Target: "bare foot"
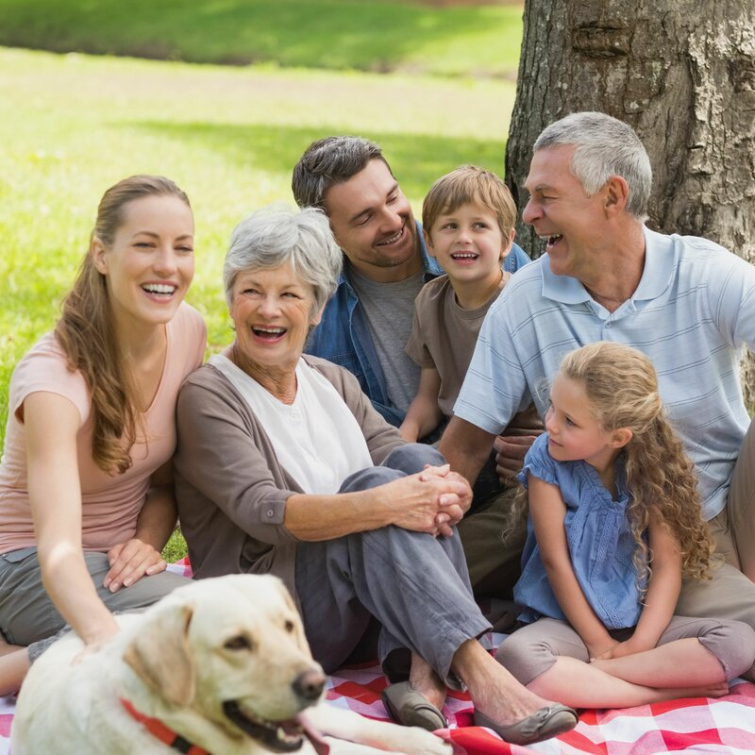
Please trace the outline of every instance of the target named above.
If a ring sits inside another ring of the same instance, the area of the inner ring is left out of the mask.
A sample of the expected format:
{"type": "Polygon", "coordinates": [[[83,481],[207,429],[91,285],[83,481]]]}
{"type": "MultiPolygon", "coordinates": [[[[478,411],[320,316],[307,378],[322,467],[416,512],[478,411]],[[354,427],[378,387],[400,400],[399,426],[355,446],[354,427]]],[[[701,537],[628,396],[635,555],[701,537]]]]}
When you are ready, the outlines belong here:
{"type": "Polygon", "coordinates": [[[414,689],[440,710],[443,706],[445,702],[447,690],[445,684],[426,661],[417,654],[412,653],[411,669],[410,674],[410,681],[414,689]]]}
{"type": "Polygon", "coordinates": [[[730,690],[728,681],[708,684],[694,687],[659,689],[657,691],[660,696],[658,700],[669,700],[683,698],[694,698],[698,697],[719,698],[728,694],[730,690]]]}

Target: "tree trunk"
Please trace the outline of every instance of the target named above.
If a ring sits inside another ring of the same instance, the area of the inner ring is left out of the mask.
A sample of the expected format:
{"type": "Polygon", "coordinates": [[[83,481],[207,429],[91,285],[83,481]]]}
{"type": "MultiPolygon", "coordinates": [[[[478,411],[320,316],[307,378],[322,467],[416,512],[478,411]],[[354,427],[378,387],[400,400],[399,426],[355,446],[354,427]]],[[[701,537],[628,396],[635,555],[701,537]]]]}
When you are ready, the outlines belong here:
{"type": "MultiPolygon", "coordinates": [[[[648,226],[663,232],[701,236],[717,242],[751,262],[755,262],[755,2],[749,0],[525,0],[524,29],[516,98],[506,153],[506,179],[520,208],[527,198],[520,188],[526,178],[534,140],[546,125],[572,112],[594,110],[605,112],[629,123],[645,144],[655,174],[648,226]]],[[[537,257],[543,250],[529,226],[517,228],[519,242],[537,257]]],[[[755,371],[749,359],[745,379],[748,390],[748,403],[752,403],[755,371]]]]}

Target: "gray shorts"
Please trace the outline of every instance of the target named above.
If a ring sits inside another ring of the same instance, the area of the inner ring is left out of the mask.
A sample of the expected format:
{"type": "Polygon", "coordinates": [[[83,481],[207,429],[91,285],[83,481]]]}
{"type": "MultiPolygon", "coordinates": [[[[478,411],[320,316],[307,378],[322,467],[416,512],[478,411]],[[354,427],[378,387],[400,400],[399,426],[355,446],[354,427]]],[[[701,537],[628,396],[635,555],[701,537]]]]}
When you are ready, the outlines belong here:
{"type": "MultiPolygon", "coordinates": [[[[8,642],[15,645],[29,646],[29,655],[32,661],[47,648],[61,631],[69,628],[50,599],[43,585],[36,547],[28,547],[0,555],[0,631],[8,642]]],[[[107,554],[99,552],[86,552],[84,557],[87,568],[95,584],[99,596],[107,607],[114,613],[142,609],[152,604],[178,587],[187,583],[187,578],[168,572],[143,578],[131,586],[112,593],[101,585],[109,569],[107,554]]]]}

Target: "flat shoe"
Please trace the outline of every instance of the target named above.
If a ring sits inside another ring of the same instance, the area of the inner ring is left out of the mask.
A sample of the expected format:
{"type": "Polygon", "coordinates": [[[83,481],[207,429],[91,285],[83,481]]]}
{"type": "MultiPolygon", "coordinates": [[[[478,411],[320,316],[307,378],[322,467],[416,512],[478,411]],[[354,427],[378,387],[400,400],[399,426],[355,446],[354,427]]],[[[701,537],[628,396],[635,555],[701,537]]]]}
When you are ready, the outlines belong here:
{"type": "Polygon", "coordinates": [[[406,726],[416,726],[432,732],[439,729],[448,727],[448,722],[439,709],[431,703],[412,686],[410,682],[406,681],[387,686],[382,693],[381,698],[386,709],[393,721],[406,726]]]}
{"type": "Polygon", "coordinates": [[[494,731],[507,743],[522,745],[533,744],[557,736],[574,728],[578,722],[578,716],[575,710],[561,704],[553,704],[539,710],[516,723],[508,725],[502,725],[495,722],[483,714],[475,711],[474,716],[475,725],[486,727],[494,731]]]}

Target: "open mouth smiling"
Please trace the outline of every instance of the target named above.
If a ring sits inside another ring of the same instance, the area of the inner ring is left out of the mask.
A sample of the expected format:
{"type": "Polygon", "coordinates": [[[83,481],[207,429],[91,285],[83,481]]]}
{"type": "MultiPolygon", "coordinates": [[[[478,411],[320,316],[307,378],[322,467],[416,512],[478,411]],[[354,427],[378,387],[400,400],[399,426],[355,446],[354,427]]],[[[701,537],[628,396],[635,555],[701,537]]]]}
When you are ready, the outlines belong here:
{"type": "Polygon", "coordinates": [[[546,241],[546,251],[556,246],[563,237],[561,234],[553,234],[551,235],[541,235],[540,238],[546,241]]]}
{"type": "Polygon", "coordinates": [[[175,284],[160,284],[151,283],[140,286],[147,293],[160,296],[172,296],[178,288],[175,284]]]}
{"type": "Polygon", "coordinates": [[[376,246],[386,246],[394,244],[398,242],[402,238],[406,227],[404,223],[396,233],[376,243],[376,246]]]}
{"type": "Polygon", "coordinates": [[[227,718],[246,734],[274,752],[288,753],[297,751],[302,747],[305,735],[309,740],[316,751],[324,755],[329,752],[329,747],[320,734],[309,725],[305,716],[301,714],[292,719],[281,721],[269,721],[253,717],[243,711],[236,700],[223,702],[223,711],[227,718]]]}
{"type": "Polygon", "coordinates": [[[277,327],[252,326],[252,333],[259,338],[266,340],[276,340],[282,337],[287,332],[287,328],[277,327]]]}
{"type": "Polygon", "coordinates": [[[472,252],[457,252],[450,255],[453,260],[464,261],[471,261],[476,260],[479,256],[479,254],[472,252]]]}

